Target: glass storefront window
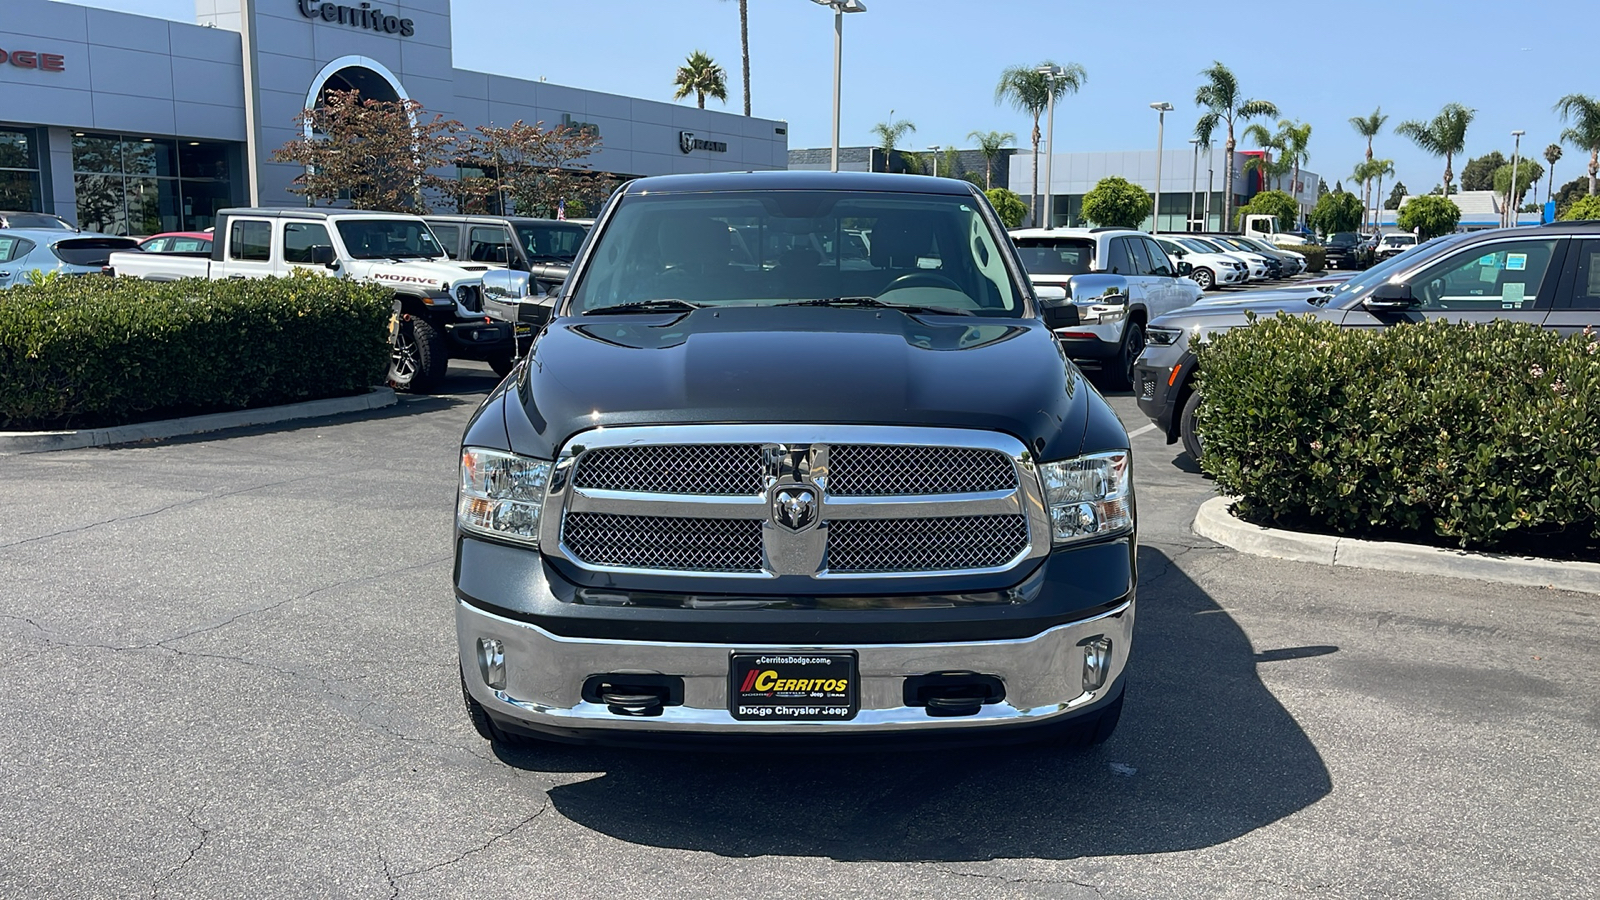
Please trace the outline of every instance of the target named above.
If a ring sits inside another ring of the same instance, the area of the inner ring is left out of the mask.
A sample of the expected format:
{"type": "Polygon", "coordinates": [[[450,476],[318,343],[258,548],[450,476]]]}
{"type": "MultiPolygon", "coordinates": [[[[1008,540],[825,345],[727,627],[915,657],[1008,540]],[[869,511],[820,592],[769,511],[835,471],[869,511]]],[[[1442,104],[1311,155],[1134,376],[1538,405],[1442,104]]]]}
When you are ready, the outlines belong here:
{"type": "Polygon", "coordinates": [[[182,230],[201,230],[214,224],[216,211],[232,204],[231,169],[232,149],[228,144],[79,132],[73,136],[73,159],[80,226],[88,230],[140,235],[182,230]]]}
{"type": "Polygon", "coordinates": [[[42,211],[39,170],[36,143],[33,132],[25,130],[0,129],[0,209],[20,211],[42,211]]]}

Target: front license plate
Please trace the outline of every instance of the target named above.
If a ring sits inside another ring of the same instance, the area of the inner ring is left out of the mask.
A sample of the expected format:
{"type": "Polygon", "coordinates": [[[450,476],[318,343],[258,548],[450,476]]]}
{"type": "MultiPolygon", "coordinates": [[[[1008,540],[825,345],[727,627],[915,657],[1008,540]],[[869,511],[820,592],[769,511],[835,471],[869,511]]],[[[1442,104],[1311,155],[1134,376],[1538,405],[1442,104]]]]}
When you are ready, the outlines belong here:
{"type": "Polygon", "coordinates": [[[534,332],[531,324],[518,324],[516,327],[516,333],[518,337],[525,337],[530,335],[534,332]]]}
{"type": "Polygon", "coordinates": [[[855,716],[859,707],[857,655],[853,652],[737,653],[732,655],[730,670],[730,713],[735,719],[777,721],[847,721],[855,716]]]}

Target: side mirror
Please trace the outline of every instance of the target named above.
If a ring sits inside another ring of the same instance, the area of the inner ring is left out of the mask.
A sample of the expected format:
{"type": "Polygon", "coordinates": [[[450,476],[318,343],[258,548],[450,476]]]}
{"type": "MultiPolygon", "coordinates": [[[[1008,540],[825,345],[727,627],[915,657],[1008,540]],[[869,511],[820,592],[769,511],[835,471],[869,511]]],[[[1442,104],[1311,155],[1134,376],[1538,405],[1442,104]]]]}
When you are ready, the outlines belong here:
{"type": "Polygon", "coordinates": [[[1374,288],[1372,294],[1363,301],[1363,306],[1372,311],[1395,312],[1410,310],[1419,304],[1414,298],[1409,284],[1392,282],[1385,282],[1374,288]]]}
{"type": "Polygon", "coordinates": [[[1074,303],[1080,305],[1106,305],[1128,302],[1128,286],[1125,276],[1110,274],[1086,274],[1073,276],[1068,281],[1068,293],[1074,303]]]}
{"type": "Polygon", "coordinates": [[[531,281],[528,273],[510,270],[490,270],[482,274],[482,299],[485,314],[493,318],[518,324],[526,324],[540,327],[551,318],[551,308],[547,303],[547,298],[531,281]]]}
{"type": "Polygon", "coordinates": [[[337,268],[337,261],[333,247],[329,245],[314,245],[310,249],[311,264],[323,266],[329,268],[337,268]]]}
{"type": "Polygon", "coordinates": [[[1068,298],[1068,290],[1063,287],[1051,285],[1035,287],[1035,294],[1040,302],[1042,317],[1047,327],[1053,331],[1062,328],[1075,326],[1081,323],[1078,309],[1068,298]]]}
{"type": "Polygon", "coordinates": [[[1179,276],[1187,276],[1191,274],[1194,268],[1192,264],[1184,260],[1180,259],[1177,263],[1177,272],[1179,276]]]}

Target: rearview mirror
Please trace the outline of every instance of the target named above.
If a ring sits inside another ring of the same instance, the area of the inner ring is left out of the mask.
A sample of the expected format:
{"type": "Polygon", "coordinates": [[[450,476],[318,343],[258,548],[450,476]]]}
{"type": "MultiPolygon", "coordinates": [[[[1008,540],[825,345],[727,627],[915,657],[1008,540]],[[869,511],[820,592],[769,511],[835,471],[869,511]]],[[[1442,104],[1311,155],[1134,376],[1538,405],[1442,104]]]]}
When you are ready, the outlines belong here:
{"type": "Polygon", "coordinates": [[[1385,282],[1374,288],[1372,294],[1363,301],[1363,306],[1369,310],[1390,312],[1410,310],[1418,305],[1408,284],[1395,282],[1385,282]]]}

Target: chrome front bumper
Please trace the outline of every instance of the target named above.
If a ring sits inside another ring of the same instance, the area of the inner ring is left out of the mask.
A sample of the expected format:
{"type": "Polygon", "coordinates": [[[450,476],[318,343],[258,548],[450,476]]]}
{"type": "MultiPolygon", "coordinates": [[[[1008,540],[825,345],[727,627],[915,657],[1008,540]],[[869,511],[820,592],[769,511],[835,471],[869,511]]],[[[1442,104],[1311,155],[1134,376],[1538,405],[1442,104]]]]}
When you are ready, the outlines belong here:
{"type": "Polygon", "coordinates": [[[1119,689],[1131,642],[1135,604],[1131,600],[1104,614],[1051,628],[1031,638],[960,643],[877,645],[750,645],[700,644],[567,638],[457,602],[458,649],[468,691],[494,718],[536,731],[693,735],[698,734],[885,734],[977,729],[1039,724],[1069,718],[1093,707],[1119,689]],[[860,711],[848,722],[780,722],[737,720],[728,712],[730,654],[752,651],[786,654],[830,650],[855,650],[859,658],[860,711]],[[904,684],[907,677],[954,671],[997,676],[1005,685],[1005,699],[961,717],[930,716],[926,708],[904,705],[904,684]],[[614,714],[606,705],[581,699],[584,680],[599,674],[645,674],[679,676],[684,681],[683,705],[665,707],[660,716],[636,717],[614,714]],[[1111,663],[1101,688],[1084,690],[1084,643],[1099,636],[1111,639],[1111,663]],[[479,638],[498,639],[504,647],[505,687],[497,691],[486,685],[476,660],[479,638]]]}

